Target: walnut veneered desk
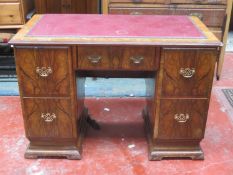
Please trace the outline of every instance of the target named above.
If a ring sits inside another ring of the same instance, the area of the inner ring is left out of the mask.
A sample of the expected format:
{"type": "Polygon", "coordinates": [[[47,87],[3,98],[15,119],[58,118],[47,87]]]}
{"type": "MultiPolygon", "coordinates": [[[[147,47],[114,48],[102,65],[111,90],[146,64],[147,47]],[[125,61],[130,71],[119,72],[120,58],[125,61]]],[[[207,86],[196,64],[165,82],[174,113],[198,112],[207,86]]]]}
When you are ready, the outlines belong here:
{"type": "Polygon", "coordinates": [[[204,159],[203,153],[199,144],[204,136],[216,60],[219,53],[219,48],[222,44],[216,38],[198,18],[183,16],[147,16],[141,15],[137,16],[117,15],[52,15],[35,15],[17,34],[10,42],[15,47],[16,64],[26,136],[31,141],[25,154],[25,158],[36,158],[40,156],[64,156],[70,159],[81,159],[81,151],[82,139],[86,126],[87,110],[84,106],[84,82],[86,76],[129,77],[151,77],[147,84],[147,104],[142,113],[144,117],[149,146],[149,160],[160,160],[164,157],[189,157],[193,159],[204,159]]]}

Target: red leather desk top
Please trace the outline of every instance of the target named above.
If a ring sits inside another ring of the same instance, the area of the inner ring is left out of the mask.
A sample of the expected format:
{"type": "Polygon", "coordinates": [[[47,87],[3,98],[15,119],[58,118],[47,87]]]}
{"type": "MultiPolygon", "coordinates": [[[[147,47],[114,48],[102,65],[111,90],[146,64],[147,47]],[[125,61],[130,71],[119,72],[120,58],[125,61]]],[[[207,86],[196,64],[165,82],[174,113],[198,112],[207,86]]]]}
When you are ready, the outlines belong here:
{"type": "Polygon", "coordinates": [[[135,16],[131,15],[88,15],[66,14],[45,14],[41,18],[32,28],[27,34],[27,36],[34,37],[89,37],[124,37],[128,38],[132,37],[141,38],[139,37],[166,38],[193,38],[202,39],[206,37],[203,34],[195,25],[188,16],[173,16],[139,15],[135,16]]]}

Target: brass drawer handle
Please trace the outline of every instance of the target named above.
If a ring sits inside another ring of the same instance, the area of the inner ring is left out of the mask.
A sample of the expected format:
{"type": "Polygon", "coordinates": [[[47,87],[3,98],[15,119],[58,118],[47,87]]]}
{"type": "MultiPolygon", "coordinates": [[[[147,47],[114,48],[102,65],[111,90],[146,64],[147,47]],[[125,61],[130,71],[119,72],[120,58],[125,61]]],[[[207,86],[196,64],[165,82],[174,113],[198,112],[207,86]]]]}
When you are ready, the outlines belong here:
{"type": "Polygon", "coordinates": [[[93,56],[88,56],[88,60],[89,59],[91,63],[95,64],[99,63],[102,58],[100,57],[102,56],[95,55],[91,55],[93,56]]]}
{"type": "Polygon", "coordinates": [[[189,114],[175,114],[174,118],[177,122],[182,123],[188,122],[187,121],[190,117],[189,118],[189,114]]]}
{"type": "Polygon", "coordinates": [[[201,0],[192,0],[196,3],[201,3],[203,1],[201,0]]]}
{"type": "Polygon", "coordinates": [[[137,3],[142,2],[142,0],[133,0],[133,3],[137,3]]]}
{"type": "Polygon", "coordinates": [[[42,117],[46,123],[47,121],[47,123],[52,122],[55,118],[56,120],[56,115],[53,113],[49,114],[51,113],[42,113],[41,115],[41,119],[42,117]]]}
{"type": "Polygon", "coordinates": [[[134,12],[130,12],[130,15],[143,15],[143,13],[142,12],[132,11],[134,12]]]}
{"type": "Polygon", "coordinates": [[[130,56],[130,61],[131,59],[133,63],[136,64],[140,64],[144,59],[144,57],[142,56],[132,56],[131,58],[130,56]]]}
{"type": "Polygon", "coordinates": [[[45,68],[47,67],[40,67],[42,68],[37,67],[36,69],[36,73],[40,75],[38,76],[44,77],[48,77],[50,73],[51,75],[52,71],[51,67],[45,68]]]}
{"type": "Polygon", "coordinates": [[[185,78],[189,78],[193,77],[195,73],[195,69],[193,68],[181,68],[180,70],[180,74],[185,78]]]}
{"type": "Polygon", "coordinates": [[[202,22],[204,18],[203,14],[199,13],[190,13],[189,16],[194,16],[198,17],[202,22]]]}

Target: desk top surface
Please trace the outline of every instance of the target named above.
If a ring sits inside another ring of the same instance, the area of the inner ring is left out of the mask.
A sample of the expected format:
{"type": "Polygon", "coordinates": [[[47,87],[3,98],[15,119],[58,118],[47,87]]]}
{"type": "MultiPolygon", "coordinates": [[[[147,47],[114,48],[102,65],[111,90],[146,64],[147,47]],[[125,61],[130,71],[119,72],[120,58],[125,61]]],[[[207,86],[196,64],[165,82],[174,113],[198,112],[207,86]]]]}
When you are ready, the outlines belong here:
{"type": "Polygon", "coordinates": [[[205,26],[198,18],[186,16],[170,16],[166,15],[162,16],[156,15],[97,15],[65,14],[47,14],[45,15],[35,15],[15,36],[10,42],[12,44],[84,44],[121,44],[144,45],[209,45],[218,46],[222,44],[217,39],[205,26]]]}

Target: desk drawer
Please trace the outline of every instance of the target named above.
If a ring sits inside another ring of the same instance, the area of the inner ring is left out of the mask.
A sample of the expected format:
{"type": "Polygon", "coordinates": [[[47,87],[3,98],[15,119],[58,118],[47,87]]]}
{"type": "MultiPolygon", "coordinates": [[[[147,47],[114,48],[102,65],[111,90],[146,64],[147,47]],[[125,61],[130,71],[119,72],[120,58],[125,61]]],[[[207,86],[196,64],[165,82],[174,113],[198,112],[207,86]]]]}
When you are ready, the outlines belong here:
{"type": "Polygon", "coordinates": [[[104,70],[113,68],[116,66],[111,58],[111,51],[110,47],[98,46],[79,46],[78,49],[78,69],[82,69],[87,70],[91,69],[92,70],[97,70],[102,69],[104,70]]]}
{"type": "Polygon", "coordinates": [[[168,99],[170,100],[161,100],[160,108],[159,127],[158,135],[158,139],[193,139],[202,139],[204,136],[204,130],[206,122],[208,110],[208,101],[207,99],[199,100],[193,99],[187,100],[171,99],[173,100],[168,99]]]}
{"type": "MultiPolygon", "coordinates": [[[[121,58],[120,65],[121,63],[120,68],[126,70],[156,70],[157,68],[157,64],[155,64],[159,62],[159,56],[156,56],[156,54],[159,54],[159,50],[156,51],[154,47],[141,47],[143,46],[138,47],[134,46],[136,47],[125,47],[121,50],[123,51],[118,51],[118,57],[120,60],[121,58]]],[[[115,54],[116,56],[117,54],[117,53],[115,54]]]]}
{"type": "Polygon", "coordinates": [[[171,49],[168,48],[163,50],[162,57],[162,62],[161,69],[163,76],[162,86],[161,93],[162,97],[167,97],[165,98],[174,97],[178,98],[183,97],[198,97],[205,98],[209,97],[211,90],[214,73],[216,59],[217,55],[217,51],[213,49],[200,49],[202,48],[187,49],[183,48],[171,49]]]}
{"type": "Polygon", "coordinates": [[[63,139],[72,138],[73,136],[73,123],[74,123],[71,112],[72,111],[71,107],[71,103],[70,99],[64,99],[60,98],[54,99],[27,98],[23,98],[22,100],[22,104],[24,112],[24,117],[26,134],[29,139],[37,138],[46,139],[57,139],[55,138],[63,139]]]}
{"type": "Polygon", "coordinates": [[[5,25],[18,24],[22,24],[23,22],[21,16],[21,11],[20,4],[18,3],[1,3],[1,0],[0,2],[0,25],[5,25]]]}
{"type": "Polygon", "coordinates": [[[22,48],[18,47],[15,51],[17,67],[17,74],[19,79],[19,83],[21,91],[21,95],[25,97],[33,97],[42,96],[46,97],[51,96],[70,96],[70,80],[71,72],[70,74],[71,68],[71,59],[69,55],[69,48],[65,47],[40,47],[22,48]]]}
{"type": "Polygon", "coordinates": [[[118,46],[112,47],[97,46],[91,47],[87,46],[87,47],[83,46],[79,46],[81,47],[78,47],[78,69],[87,70],[142,70],[154,70],[157,68],[156,64],[158,61],[156,62],[155,54],[156,52],[154,47],[134,46],[116,47],[118,46]]]}
{"type": "Polygon", "coordinates": [[[188,8],[187,6],[182,8],[182,6],[174,7],[153,7],[149,8],[131,7],[133,8],[110,7],[109,12],[111,14],[122,14],[141,15],[194,15],[200,17],[207,26],[216,27],[220,27],[224,24],[225,14],[226,9],[224,8],[219,7],[215,6],[215,8],[204,8],[200,6],[195,8],[188,8]]]}

